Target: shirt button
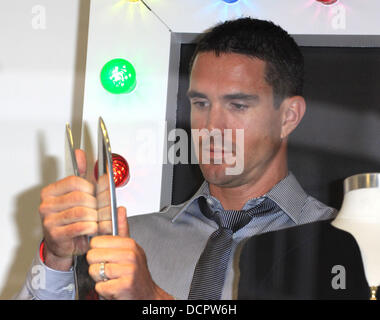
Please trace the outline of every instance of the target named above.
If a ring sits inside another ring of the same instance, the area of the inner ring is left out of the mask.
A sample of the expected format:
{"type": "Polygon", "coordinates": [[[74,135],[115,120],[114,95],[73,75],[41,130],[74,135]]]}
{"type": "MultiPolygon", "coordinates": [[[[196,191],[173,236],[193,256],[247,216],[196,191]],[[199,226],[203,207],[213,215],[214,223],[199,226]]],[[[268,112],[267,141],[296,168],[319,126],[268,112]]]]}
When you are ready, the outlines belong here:
{"type": "Polygon", "coordinates": [[[207,199],[207,203],[211,206],[213,206],[213,201],[211,199],[207,199]]]}

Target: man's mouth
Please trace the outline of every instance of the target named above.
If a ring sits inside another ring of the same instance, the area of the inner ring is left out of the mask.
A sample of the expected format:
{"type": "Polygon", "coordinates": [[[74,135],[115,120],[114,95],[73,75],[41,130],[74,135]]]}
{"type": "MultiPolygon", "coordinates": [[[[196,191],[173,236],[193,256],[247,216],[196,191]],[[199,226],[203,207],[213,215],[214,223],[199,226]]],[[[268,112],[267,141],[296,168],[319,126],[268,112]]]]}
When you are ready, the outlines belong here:
{"type": "Polygon", "coordinates": [[[210,159],[215,160],[221,160],[226,158],[227,157],[233,157],[234,155],[233,151],[230,150],[232,149],[225,149],[215,148],[211,146],[211,147],[202,149],[202,154],[205,155],[209,154],[210,159]]]}

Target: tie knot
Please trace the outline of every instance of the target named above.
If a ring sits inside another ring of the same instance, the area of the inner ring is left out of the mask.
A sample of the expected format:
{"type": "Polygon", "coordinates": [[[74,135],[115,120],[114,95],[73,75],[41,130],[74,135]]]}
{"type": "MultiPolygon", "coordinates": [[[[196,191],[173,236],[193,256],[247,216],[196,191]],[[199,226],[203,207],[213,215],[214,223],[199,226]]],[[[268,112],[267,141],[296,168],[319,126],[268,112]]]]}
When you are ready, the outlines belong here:
{"type": "Polygon", "coordinates": [[[206,199],[203,197],[199,198],[199,203],[200,209],[203,214],[210,219],[215,221],[219,227],[226,229],[232,230],[234,232],[242,228],[249,223],[254,216],[261,215],[277,211],[278,207],[276,203],[268,198],[264,198],[260,203],[253,207],[247,210],[224,210],[220,212],[213,212],[207,203],[206,199]]]}
{"type": "Polygon", "coordinates": [[[243,210],[225,210],[214,214],[215,218],[214,219],[219,226],[219,227],[231,230],[233,231],[233,233],[242,228],[251,221],[252,217],[247,211],[243,210]]]}

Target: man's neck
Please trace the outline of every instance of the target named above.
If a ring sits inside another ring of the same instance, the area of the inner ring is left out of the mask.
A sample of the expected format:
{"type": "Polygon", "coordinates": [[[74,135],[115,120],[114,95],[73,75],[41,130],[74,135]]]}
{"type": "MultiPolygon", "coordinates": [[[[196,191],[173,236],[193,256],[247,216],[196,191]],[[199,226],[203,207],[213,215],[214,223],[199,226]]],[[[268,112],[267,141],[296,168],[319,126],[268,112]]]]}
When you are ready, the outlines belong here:
{"type": "Polygon", "coordinates": [[[216,185],[210,184],[209,185],[210,194],[219,200],[225,210],[241,210],[247,201],[251,199],[260,197],[270,191],[274,186],[288,175],[288,170],[286,162],[283,166],[274,170],[268,167],[264,174],[249,182],[235,187],[221,187],[216,185]]]}

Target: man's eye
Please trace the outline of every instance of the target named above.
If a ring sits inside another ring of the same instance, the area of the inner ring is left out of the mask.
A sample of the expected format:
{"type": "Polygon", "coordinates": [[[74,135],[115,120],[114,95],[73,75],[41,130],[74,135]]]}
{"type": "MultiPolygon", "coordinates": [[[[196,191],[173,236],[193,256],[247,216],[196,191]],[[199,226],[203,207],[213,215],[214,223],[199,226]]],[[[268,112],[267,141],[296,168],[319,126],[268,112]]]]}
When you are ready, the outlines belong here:
{"type": "Polygon", "coordinates": [[[239,110],[243,111],[244,110],[247,108],[247,105],[236,103],[232,103],[233,108],[239,110]]]}
{"type": "Polygon", "coordinates": [[[207,107],[208,103],[205,101],[193,101],[192,104],[193,105],[199,108],[203,108],[207,107]]]}

